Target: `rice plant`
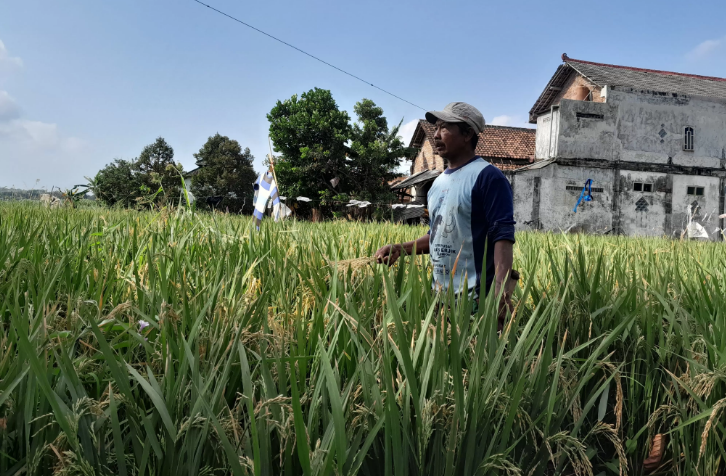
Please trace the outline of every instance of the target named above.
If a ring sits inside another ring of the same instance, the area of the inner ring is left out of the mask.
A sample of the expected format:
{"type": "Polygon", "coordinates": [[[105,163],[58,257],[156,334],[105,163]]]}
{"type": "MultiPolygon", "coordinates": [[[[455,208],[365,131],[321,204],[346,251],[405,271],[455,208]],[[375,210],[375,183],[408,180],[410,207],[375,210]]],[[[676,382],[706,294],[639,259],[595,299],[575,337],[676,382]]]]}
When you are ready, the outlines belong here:
{"type": "Polygon", "coordinates": [[[248,475],[626,475],[655,474],[710,475],[726,473],[726,250],[721,243],[530,233],[518,233],[514,264],[523,276],[515,296],[516,308],[500,336],[497,332],[495,295],[482,302],[474,314],[469,298],[433,293],[427,257],[407,257],[390,269],[368,260],[378,247],[419,237],[426,229],[385,224],[264,222],[259,233],[247,217],[165,210],[156,213],[97,209],[49,209],[13,203],[0,206],[0,474],[248,475]],[[644,466],[654,441],[665,449],[661,458],[644,466]]]}

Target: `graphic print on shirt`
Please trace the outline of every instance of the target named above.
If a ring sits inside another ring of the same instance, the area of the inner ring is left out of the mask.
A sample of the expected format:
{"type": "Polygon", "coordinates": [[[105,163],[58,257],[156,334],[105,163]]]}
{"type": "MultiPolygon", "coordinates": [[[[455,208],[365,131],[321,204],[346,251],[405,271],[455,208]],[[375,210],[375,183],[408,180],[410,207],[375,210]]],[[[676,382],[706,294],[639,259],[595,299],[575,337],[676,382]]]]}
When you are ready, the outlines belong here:
{"type": "Polygon", "coordinates": [[[446,288],[455,259],[461,249],[461,237],[459,231],[457,210],[459,206],[456,194],[451,198],[448,187],[438,192],[439,196],[432,208],[434,219],[431,229],[430,242],[430,254],[433,267],[434,283],[446,288]]]}
{"type": "Polygon", "coordinates": [[[452,207],[446,212],[447,217],[446,222],[444,226],[444,233],[441,234],[442,238],[446,238],[451,234],[455,233],[456,229],[456,217],[455,212],[452,207]]]}

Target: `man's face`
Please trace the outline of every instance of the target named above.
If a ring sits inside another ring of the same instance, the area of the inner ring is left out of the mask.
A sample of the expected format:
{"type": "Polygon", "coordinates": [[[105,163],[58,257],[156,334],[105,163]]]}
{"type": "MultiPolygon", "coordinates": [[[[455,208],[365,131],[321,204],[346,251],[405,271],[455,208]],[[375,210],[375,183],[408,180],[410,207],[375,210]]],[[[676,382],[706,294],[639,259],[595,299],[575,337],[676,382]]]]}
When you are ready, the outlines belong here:
{"type": "Polygon", "coordinates": [[[474,133],[471,129],[463,135],[458,125],[453,123],[448,123],[440,120],[435,123],[435,131],[434,140],[436,153],[443,158],[447,159],[457,157],[468,151],[470,147],[470,142],[474,133]]]}

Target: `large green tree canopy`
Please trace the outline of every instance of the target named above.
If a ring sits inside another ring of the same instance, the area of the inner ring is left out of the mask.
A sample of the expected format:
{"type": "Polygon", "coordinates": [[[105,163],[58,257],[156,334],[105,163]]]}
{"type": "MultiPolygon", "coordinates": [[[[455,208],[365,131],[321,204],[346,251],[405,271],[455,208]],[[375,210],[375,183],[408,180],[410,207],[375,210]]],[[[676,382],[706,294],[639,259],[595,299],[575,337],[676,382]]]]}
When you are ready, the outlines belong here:
{"type": "Polygon", "coordinates": [[[373,201],[386,201],[392,198],[387,182],[395,176],[395,169],[399,162],[408,152],[397,135],[400,125],[390,130],[382,109],[366,98],[355,105],[357,123],[351,124],[349,114],[339,109],[330,91],[317,88],[277,103],[267,116],[270,123],[270,136],[277,151],[282,153],[275,166],[282,194],[290,196],[301,195],[321,200],[323,206],[330,204],[332,200],[344,200],[351,198],[373,201]]]}
{"type": "Polygon", "coordinates": [[[316,88],[298,96],[294,95],[288,100],[278,102],[267,116],[270,123],[270,135],[276,150],[282,154],[276,164],[276,172],[282,194],[293,196],[305,196],[315,199],[330,197],[339,192],[329,181],[337,177],[342,181],[338,185],[338,190],[345,190],[349,187],[348,178],[346,174],[348,149],[346,145],[351,133],[348,114],[344,111],[340,111],[330,91],[316,88]]]}
{"type": "Polygon", "coordinates": [[[388,201],[393,199],[388,182],[396,176],[395,169],[399,164],[401,158],[407,155],[407,151],[398,135],[401,123],[389,131],[387,121],[383,114],[382,108],[376,106],[372,100],[364,99],[353,107],[359,122],[355,123],[352,129],[348,167],[349,173],[355,179],[356,198],[375,202],[388,201]]]}
{"type": "Polygon", "coordinates": [[[117,159],[100,170],[91,181],[91,187],[95,195],[104,203],[111,206],[116,205],[128,207],[147,206],[152,203],[161,204],[177,201],[180,197],[181,187],[181,173],[183,169],[181,164],[173,162],[174,153],[173,148],[160,136],[155,142],[146,146],[137,159],[129,160],[117,159]]]}
{"type": "Polygon", "coordinates": [[[136,167],[142,182],[152,193],[157,191],[161,185],[167,199],[172,199],[178,198],[181,184],[180,177],[180,173],[182,169],[181,164],[174,163],[174,150],[162,137],[158,137],[155,142],[144,147],[136,162],[136,167]]]}
{"type": "Polygon", "coordinates": [[[140,196],[141,190],[140,191],[141,182],[136,173],[136,162],[120,159],[116,159],[115,161],[101,169],[91,181],[91,187],[98,200],[109,206],[119,205],[122,206],[129,206],[136,203],[136,199],[140,196]]]}
{"type": "Polygon", "coordinates": [[[208,197],[220,197],[221,201],[214,206],[219,209],[228,209],[232,212],[250,212],[253,207],[253,186],[256,176],[253,166],[254,158],[248,147],[242,150],[240,143],[218,133],[209,138],[202,148],[194,155],[198,169],[192,180],[192,191],[199,201],[200,208],[209,206],[204,199],[208,197]]]}

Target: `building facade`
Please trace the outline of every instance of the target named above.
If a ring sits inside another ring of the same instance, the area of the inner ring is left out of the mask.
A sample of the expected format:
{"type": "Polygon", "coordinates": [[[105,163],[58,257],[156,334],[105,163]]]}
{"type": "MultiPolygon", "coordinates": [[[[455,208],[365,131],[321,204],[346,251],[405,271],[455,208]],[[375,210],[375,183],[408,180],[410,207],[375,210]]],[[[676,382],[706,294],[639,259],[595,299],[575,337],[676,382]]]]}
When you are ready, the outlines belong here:
{"type": "Polygon", "coordinates": [[[603,64],[571,59],[563,54],[563,61],[530,112],[530,122],[537,124],[534,163],[509,174],[514,191],[515,215],[519,229],[561,230],[632,235],[688,237],[715,240],[723,239],[724,216],[726,180],[726,79],[603,64]],[[592,180],[592,201],[582,201],[573,211],[587,180],[592,180]]]}

